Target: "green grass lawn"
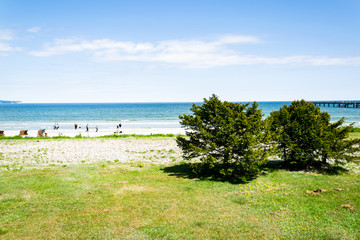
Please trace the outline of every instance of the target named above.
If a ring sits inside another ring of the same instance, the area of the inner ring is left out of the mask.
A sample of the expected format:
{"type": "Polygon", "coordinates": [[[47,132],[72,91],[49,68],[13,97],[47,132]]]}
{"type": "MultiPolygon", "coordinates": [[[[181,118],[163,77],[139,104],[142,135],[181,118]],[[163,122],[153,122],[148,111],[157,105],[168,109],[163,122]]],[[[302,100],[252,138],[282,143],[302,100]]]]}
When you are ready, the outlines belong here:
{"type": "Polygon", "coordinates": [[[93,165],[84,165],[15,171],[1,170],[0,175],[0,239],[193,239],[360,239],[360,176],[355,174],[332,175],[334,176],[280,170],[272,171],[247,184],[233,184],[226,182],[194,179],[187,176],[187,165],[181,165],[168,167],[127,165],[112,163],[93,165]],[[322,192],[312,192],[320,188],[322,192]]]}

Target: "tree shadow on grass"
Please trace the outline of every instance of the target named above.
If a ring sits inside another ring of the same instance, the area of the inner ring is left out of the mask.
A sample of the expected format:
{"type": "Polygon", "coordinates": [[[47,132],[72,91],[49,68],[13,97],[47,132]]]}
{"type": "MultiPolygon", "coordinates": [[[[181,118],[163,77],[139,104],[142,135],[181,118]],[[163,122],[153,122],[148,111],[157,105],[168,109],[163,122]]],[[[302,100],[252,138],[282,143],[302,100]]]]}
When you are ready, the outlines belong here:
{"type": "MultiPolygon", "coordinates": [[[[196,165],[188,163],[182,163],[180,164],[166,167],[162,168],[162,171],[169,174],[171,176],[175,176],[179,178],[195,179],[202,180],[219,181],[224,182],[228,182],[232,184],[243,184],[248,183],[257,178],[259,176],[245,177],[238,177],[234,178],[230,176],[226,177],[219,174],[220,165],[214,168],[207,168],[202,165],[203,169],[199,172],[194,172],[194,165],[196,168],[196,165]]],[[[326,175],[340,175],[348,172],[348,170],[340,166],[336,166],[329,164],[324,164],[320,163],[310,167],[305,168],[297,166],[293,166],[286,164],[281,160],[270,160],[267,164],[260,168],[261,172],[260,175],[266,175],[273,172],[281,170],[292,171],[292,172],[299,171],[311,172],[318,173],[326,175]]]]}
{"type": "Polygon", "coordinates": [[[186,163],[181,163],[181,164],[165,167],[161,169],[166,173],[169,173],[170,176],[175,176],[180,178],[184,178],[193,179],[198,178],[197,174],[194,173],[190,164],[186,163]]]}
{"type": "Polygon", "coordinates": [[[283,161],[281,160],[269,160],[265,165],[261,167],[261,170],[264,171],[272,172],[283,169],[283,161]]]}
{"type": "MultiPolygon", "coordinates": [[[[220,167],[221,169],[220,165],[212,168],[208,168],[204,165],[202,165],[202,168],[200,172],[198,172],[194,171],[194,166],[196,169],[196,164],[184,163],[180,163],[182,164],[166,167],[165,166],[162,170],[166,173],[167,173],[171,176],[175,176],[179,178],[195,179],[202,180],[206,180],[224,182],[228,182],[232,184],[240,184],[247,183],[255,179],[256,177],[246,177],[240,178],[242,177],[234,178],[221,176],[219,172],[220,167]]],[[[199,165],[201,165],[200,162],[199,165]]]]}
{"type": "Polygon", "coordinates": [[[314,168],[310,170],[312,170],[318,173],[326,175],[340,175],[350,172],[347,169],[339,165],[324,164],[321,163],[312,167],[314,168]]]}
{"type": "Polygon", "coordinates": [[[327,175],[341,175],[346,173],[350,171],[341,166],[337,165],[332,165],[328,163],[317,162],[314,164],[310,166],[301,166],[286,164],[284,161],[280,160],[269,160],[267,164],[262,167],[261,170],[266,173],[267,172],[272,172],[280,170],[295,171],[299,171],[312,172],[327,175]]]}

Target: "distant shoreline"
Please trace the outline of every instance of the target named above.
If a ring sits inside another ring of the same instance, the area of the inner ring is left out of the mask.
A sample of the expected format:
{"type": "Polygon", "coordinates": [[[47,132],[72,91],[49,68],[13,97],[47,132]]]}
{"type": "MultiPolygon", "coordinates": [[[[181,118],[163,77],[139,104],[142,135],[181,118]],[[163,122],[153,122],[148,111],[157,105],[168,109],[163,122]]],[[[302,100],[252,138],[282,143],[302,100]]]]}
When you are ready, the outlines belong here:
{"type": "Polygon", "coordinates": [[[0,104],[17,104],[22,102],[20,101],[12,101],[0,100],[0,104]]]}

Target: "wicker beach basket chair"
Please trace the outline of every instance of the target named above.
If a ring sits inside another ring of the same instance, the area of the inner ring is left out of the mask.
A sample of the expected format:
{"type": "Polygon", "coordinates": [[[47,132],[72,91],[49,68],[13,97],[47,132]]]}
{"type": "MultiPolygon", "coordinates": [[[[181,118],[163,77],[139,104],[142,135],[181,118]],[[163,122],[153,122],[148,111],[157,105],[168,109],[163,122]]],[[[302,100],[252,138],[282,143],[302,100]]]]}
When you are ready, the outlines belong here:
{"type": "Polygon", "coordinates": [[[45,129],[41,129],[39,130],[38,131],[38,137],[42,137],[46,136],[45,133],[45,129]]]}
{"type": "Polygon", "coordinates": [[[29,135],[28,134],[28,130],[20,130],[20,134],[18,135],[23,136],[29,135]]]}

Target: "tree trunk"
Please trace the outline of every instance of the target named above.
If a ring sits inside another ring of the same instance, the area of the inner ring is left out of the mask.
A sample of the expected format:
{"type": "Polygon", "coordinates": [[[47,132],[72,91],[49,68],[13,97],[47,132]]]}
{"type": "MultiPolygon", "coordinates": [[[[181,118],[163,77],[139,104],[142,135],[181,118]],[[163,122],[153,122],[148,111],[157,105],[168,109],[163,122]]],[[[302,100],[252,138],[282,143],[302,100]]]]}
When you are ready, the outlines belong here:
{"type": "Polygon", "coordinates": [[[328,155],[326,152],[322,154],[322,163],[324,163],[324,165],[327,161],[328,155]]]}

